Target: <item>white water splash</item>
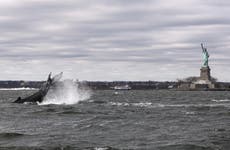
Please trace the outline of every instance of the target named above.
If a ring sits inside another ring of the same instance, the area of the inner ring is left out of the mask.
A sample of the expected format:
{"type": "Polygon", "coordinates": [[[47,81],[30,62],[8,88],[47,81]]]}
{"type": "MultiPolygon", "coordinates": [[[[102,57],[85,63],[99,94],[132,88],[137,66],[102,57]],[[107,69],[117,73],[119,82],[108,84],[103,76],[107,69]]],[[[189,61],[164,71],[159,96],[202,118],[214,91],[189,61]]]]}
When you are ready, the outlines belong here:
{"type": "Polygon", "coordinates": [[[79,87],[79,84],[76,83],[70,80],[66,81],[64,81],[59,84],[53,88],[49,90],[42,103],[39,104],[42,105],[46,105],[50,104],[63,105],[61,104],[68,105],[77,104],[78,102],[83,101],[89,99],[91,95],[91,91],[85,87],[79,87]]]}

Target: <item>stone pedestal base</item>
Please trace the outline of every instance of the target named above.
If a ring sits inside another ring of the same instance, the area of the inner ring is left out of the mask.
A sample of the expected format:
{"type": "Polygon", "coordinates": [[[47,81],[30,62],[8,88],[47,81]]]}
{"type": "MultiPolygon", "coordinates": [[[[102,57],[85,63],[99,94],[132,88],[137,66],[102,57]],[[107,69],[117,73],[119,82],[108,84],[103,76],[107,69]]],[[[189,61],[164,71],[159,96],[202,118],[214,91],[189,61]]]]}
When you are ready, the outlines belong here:
{"type": "Polygon", "coordinates": [[[215,85],[216,84],[211,81],[211,76],[210,71],[212,70],[208,67],[202,67],[200,70],[200,75],[199,79],[191,84],[190,87],[192,89],[212,89],[216,88],[215,85]]]}
{"type": "Polygon", "coordinates": [[[211,72],[211,70],[208,65],[207,67],[202,67],[200,70],[200,77],[197,77],[194,81],[186,83],[186,82],[181,84],[178,88],[184,90],[206,90],[218,88],[218,84],[216,84],[216,83],[212,81],[211,76],[210,70],[211,72]]]}
{"type": "Polygon", "coordinates": [[[202,83],[203,84],[197,83],[192,83],[190,86],[191,89],[212,89],[216,88],[216,85],[213,83],[209,81],[210,82],[208,82],[204,84],[202,83]]]}
{"type": "Polygon", "coordinates": [[[200,70],[200,80],[205,80],[210,81],[211,79],[210,71],[212,70],[208,67],[202,67],[200,70]]]}

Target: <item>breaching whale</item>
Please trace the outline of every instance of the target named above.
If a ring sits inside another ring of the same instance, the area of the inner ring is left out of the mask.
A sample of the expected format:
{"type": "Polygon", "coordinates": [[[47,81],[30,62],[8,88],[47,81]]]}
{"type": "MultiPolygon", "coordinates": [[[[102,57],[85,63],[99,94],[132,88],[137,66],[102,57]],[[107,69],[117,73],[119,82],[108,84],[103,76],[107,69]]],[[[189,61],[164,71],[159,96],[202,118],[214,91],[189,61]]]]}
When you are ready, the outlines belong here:
{"type": "Polygon", "coordinates": [[[41,103],[44,99],[44,98],[50,89],[55,87],[55,86],[60,80],[62,78],[63,72],[62,72],[58,74],[53,77],[51,77],[51,72],[48,76],[48,79],[47,80],[38,91],[30,96],[27,97],[22,99],[23,98],[19,97],[18,98],[14,103],[41,103]]]}

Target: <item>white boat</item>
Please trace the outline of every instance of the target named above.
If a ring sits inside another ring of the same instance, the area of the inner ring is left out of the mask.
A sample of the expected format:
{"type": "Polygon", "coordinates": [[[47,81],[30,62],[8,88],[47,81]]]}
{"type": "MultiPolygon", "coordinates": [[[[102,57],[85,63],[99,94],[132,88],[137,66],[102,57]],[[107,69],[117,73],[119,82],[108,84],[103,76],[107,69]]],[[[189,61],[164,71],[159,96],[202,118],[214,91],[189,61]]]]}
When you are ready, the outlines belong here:
{"type": "Polygon", "coordinates": [[[131,87],[128,85],[122,85],[120,86],[114,86],[113,89],[116,90],[131,90],[131,87]]]}

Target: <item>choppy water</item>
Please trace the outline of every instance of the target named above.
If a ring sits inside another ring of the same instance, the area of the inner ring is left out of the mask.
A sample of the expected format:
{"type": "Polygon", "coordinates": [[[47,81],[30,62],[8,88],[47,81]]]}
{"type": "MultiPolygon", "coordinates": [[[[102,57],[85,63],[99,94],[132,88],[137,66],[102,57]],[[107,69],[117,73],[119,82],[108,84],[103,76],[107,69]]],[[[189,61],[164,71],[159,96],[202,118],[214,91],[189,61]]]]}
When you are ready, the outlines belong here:
{"type": "Polygon", "coordinates": [[[18,104],[10,103],[19,96],[28,95],[34,91],[5,91],[0,91],[0,149],[71,149],[102,150],[131,149],[174,150],[230,150],[230,92],[191,92],[169,91],[121,91],[117,93],[113,91],[94,91],[90,99],[81,102],[73,105],[34,105],[18,104]]]}

